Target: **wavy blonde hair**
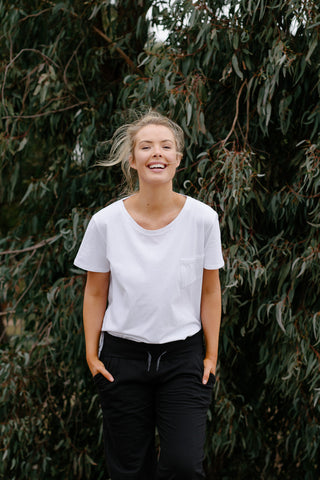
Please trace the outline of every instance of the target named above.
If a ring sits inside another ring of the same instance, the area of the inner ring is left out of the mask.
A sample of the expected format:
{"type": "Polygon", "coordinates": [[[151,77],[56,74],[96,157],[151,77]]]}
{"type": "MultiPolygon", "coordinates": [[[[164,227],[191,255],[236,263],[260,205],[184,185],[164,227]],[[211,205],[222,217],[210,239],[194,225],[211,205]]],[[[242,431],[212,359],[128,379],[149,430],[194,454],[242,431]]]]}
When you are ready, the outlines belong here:
{"type": "Polygon", "coordinates": [[[180,126],[168,118],[155,111],[151,110],[146,113],[141,115],[135,121],[123,125],[116,130],[111,139],[111,149],[107,158],[99,162],[98,165],[109,166],[120,164],[124,175],[127,187],[126,189],[126,193],[134,191],[137,183],[137,175],[136,170],[132,169],[129,162],[129,158],[133,153],[135,145],[135,139],[137,134],[140,129],[148,125],[160,125],[169,128],[172,132],[175,139],[177,152],[181,155],[183,154],[184,146],[184,133],[180,126]]]}

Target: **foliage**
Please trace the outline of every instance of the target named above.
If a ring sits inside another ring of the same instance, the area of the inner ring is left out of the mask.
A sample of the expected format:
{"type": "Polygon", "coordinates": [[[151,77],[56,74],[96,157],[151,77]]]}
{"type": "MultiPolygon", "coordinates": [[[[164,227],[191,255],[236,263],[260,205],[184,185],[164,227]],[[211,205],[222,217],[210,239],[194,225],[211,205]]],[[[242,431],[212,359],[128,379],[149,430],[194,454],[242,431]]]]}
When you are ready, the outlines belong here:
{"type": "Polygon", "coordinates": [[[109,137],[126,116],[127,109],[151,106],[172,117],[184,128],[187,142],[185,161],[177,175],[176,188],[182,193],[193,195],[213,206],[219,212],[226,265],[222,273],[223,307],[219,372],[209,422],[206,455],[208,478],[315,479],[319,477],[320,318],[319,225],[320,148],[319,129],[320,114],[319,7],[315,0],[304,2],[281,0],[260,1],[182,0],[171,2],[96,1],[52,2],[40,0],[10,2],[1,0],[0,5],[1,27],[1,175],[0,179],[1,223],[1,318],[17,324],[23,320],[23,333],[3,342],[1,354],[1,436],[4,440],[0,465],[0,478],[37,480],[61,478],[98,479],[104,476],[101,422],[98,401],[85,364],[80,308],[85,275],[71,265],[90,215],[119,196],[120,171],[94,168],[96,145],[109,137]],[[170,32],[165,43],[156,42],[149,32],[150,24],[166,28],[170,32]]]}

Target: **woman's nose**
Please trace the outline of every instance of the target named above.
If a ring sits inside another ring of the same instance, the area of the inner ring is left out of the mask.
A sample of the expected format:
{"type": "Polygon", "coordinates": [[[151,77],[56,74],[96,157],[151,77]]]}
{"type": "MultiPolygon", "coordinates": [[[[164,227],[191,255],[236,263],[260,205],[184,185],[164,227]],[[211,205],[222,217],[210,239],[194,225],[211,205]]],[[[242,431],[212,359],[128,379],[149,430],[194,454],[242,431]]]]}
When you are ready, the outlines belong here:
{"type": "Polygon", "coordinates": [[[161,151],[159,148],[156,147],[154,148],[153,157],[160,157],[162,156],[161,151]]]}

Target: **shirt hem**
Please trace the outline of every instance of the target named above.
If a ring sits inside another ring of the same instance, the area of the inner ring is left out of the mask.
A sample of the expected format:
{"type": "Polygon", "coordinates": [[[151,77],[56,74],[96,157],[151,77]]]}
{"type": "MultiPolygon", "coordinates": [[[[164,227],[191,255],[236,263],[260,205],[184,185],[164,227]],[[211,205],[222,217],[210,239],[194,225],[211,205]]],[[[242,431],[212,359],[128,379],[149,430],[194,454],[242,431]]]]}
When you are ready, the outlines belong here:
{"type": "Polygon", "coordinates": [[[102,327],[100,334],[102,334],[105,332],[114,337],[132,341],[139,343],[143,343],[151,345],[153,344],[160,345],[177,341],[185,340],[187,338],[194,335],[200,331],[202,327],[200,322],[199,328],[192,331],[186,333],[181,336],[175,337],[165,336],[160,342],[155,339],[148,339],[144,337],[137,335],[131,335],[123,334],[119,332],[112,332],[102,327]]]}
{"type": "Polygon", "coordinates": [[[110,269],[108,270],[93,267],[82,264],[76,263],[75,262],[72,264],[79,268],[85,271],[89,271],[97,273],[106,273],[110,272],[110,269]]]}
{"type": "Polygon", "coordinates": [[[204,265],[203,268],[209,270],[214,270],[219,269],[224,267],[225,263],[223,263],[225,262],[214,265],[208,265],[210,266],[204,265]]]}

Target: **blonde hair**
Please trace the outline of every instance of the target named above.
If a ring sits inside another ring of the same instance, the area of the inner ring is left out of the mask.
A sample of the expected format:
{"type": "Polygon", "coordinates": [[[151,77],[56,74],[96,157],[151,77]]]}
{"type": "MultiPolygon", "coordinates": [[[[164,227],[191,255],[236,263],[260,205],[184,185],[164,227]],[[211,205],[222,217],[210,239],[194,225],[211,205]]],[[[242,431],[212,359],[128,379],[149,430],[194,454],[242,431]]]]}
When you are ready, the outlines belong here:
{"type": "Polygon", "coordinates": [[[140,116],[134,121],[131,123],[125,124],[118,128],[113,135],[111,141],[111,149],[107,159],[100,161],[97,165],[110,166],[120,164],[127,184],[126,192],[132,192],[135,188],[137,181],[137,177],[136,170],[132,169],[129,162],[129,158],[133,155],[135,144],[135,137],[140,129],[148,125],[160,125],[169,128],[172,132],[175,139],[177,152],[181,155],[183,154],[184,144],[184,133],[180,126],[168,118],[155,111],[151,110],[140,116]]]}

